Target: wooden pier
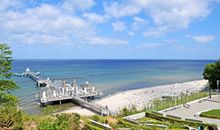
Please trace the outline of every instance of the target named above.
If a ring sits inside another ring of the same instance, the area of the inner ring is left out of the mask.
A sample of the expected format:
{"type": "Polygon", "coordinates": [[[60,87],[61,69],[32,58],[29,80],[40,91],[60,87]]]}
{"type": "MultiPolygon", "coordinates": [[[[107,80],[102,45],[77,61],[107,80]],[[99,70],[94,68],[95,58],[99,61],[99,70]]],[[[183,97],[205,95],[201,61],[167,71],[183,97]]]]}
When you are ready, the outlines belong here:
{"type": "Polygon", "coordinates": [[[95,87],[86,82],[78,87],[78,86],[75,80],[74,79],[72,83],[68,83],[64,80],[56,80],[52,82],[49,78],[47,79],[40,78],[38,75],[40,74],[39,72],[33,73],[35,72],[31,72],[29,68],[27,68],[26,71],[20,74],[14,74],[17,76],[23,76],[31,78],[31,79],[37,83],[37,86],[41,86],[41,88],[40,92],[37,96],[42,106],[44,106],[48,104],[51,104],[52,102],[59,101],[60,103],[65,100],[71,100],[75,101],[80,105],[93,111],[102,115],[115,115],[115,113],[111,111],[106,107],[96,104],[92,102],[89,102],[86,100],[83,99],[94,99],[94,97],[102,96],[102,92],[100,90],[96,90],[95,87]]]}

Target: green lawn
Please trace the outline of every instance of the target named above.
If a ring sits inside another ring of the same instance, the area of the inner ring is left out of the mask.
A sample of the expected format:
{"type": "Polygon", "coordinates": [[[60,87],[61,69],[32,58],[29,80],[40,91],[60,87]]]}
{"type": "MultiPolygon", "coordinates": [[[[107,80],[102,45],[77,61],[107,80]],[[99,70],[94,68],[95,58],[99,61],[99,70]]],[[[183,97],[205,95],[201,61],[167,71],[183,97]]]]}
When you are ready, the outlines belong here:
{"type": "Polygon", "coordinates": [[[214,109],[209,111],[203,112],[199,115],[202,117],[212,118],[219,119],[220,119],[220,109],[214,109]]]}

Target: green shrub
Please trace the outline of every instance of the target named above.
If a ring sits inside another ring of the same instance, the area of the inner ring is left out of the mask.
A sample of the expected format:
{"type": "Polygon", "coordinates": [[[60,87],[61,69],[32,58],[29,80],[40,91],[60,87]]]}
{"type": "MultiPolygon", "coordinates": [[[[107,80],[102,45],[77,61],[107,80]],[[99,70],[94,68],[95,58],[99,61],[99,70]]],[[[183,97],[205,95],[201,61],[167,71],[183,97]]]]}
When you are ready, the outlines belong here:
{"type": "Polygon", "coordinates": [[[85,129],[92,130],[102,130],[102,129],[97,127],[90,124],[86,124],[85,129]]]}
{"type": "Polygon", "coordinates": [[[54,119],[50,118],[46,118],[48,119],[43,119],[45,120],[41,121],[38,127],[39,130],[59,130],[57,128],[57,124],[56,124],[54,119]]]}
{"type": "Polygon", "coordinates": [[[117,128],[129,128],[133,130],[141,129],[146,130],[152,130],[152,129],[146,126],[141,125],[132,123],[130,122],[128,122],[122,119],[118,119],[118,124],[114,127],[117,128]]]}
{"type": "Polygon", "coordinates": [[[93,115],[91,119],[98,122],[102,123],[106,123],[106,119],[103,117],[98,115],[94,115],[94,117],[93,115]]]}
{"type": "Polygon", "coordinates": [[[59,129],[60,128],[64,128],[68,130],[68,129],[75,130],[79,130],[80,128],[80,115],[76,114],[59,114],[61,115],[57,115],[57,118],[56,123],[59,129]]]}
{"type": "Polygon", "coordinates": [[[21,111],[17,108],[13,106],[9,105],[6,105],[0,108],[0,129],[2,128],[6,128],[19,129],[17,130],[22,129],[23,125],[22,115],[21,111]]]}
{"type": "Polygon", "coordinates": [[[41,121],[40,122],[38,126],[38,129],[41,130],[69,130],[69,129],[74,130],[79,130],[80,128],[80,116],[77,114],[59,114],[61,115],[57,115],[54,117],[50,117],[46,118],[41,121]]]}
{"type": "Polygon", "coordinates": [[[123,107],[120,111],[119,109],[119,113],[118,116],[122,116],[120,117],[131,115],[139,112],[135,106],[133,105],[130,107],[125,107],[127,106],[123,107]]]}

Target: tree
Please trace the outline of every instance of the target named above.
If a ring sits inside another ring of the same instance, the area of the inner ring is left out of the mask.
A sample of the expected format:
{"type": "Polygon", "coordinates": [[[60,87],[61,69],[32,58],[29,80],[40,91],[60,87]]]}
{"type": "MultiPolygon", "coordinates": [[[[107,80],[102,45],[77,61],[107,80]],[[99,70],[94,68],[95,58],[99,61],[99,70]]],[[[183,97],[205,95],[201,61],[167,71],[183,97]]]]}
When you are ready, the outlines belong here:
{"type": "Polygon", "coordinates": [[[10,79],[12,75],[11,71],[10,73],[11,68],[12,58],[12,53],[7,45],[8,44],[0,44],[0,105],[4,105],[6,102],[6,104],[10,103],[12,105],[16,105],[17,101],[16,97],[10,94],[11,92],[12,91],[18,88],[18,87],[15,82],[14,82],[10,79]]]}
{"type": "Polygon", "coordinates": [[[215,89],[217,88],[217,80],[220,80],[220,60],[215,63],[207,64],[205,67],[203,74],[204,79],[207,79],[209,83],[210,87],[210,88],[215,89]]]}
{"type": "Polygon", "coordinates": [[[1,128],[14,129],[21,129],[22,127],[22,119],[21,112],[17,107],[17,101],[18,103],[17,97],[11,94],[11,91],[13,91],[18,88],[18,87],[15,82],[11,80],[11,78],[12,74],[10,70],[11,70],[12,57],[12,53],[8,45],[6,44],[0,44],[0,114],[0,130],[1,128]]]}

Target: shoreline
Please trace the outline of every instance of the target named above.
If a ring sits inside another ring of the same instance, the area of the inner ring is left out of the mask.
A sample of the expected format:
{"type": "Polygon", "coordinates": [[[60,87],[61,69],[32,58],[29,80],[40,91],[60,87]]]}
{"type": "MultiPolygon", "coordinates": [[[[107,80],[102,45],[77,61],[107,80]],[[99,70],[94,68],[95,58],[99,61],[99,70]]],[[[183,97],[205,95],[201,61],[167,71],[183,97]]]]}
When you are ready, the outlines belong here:
{"type": "MultiPolygon", "coordinates": [[[[108,108],[112,111],[117,112],[124,107],[129,107],[134,106],[139,110],[144,109],[142,108],[146,107],[147,103],[155,99],[159,98],[163,96],[178,96],[182,93],[193,93],[201,91],[205,88],[207,84],[207,80],[193,80],[195,81],[190,81],[178,83],[169,84],[153,86],[145,88],[133,89],[124,91],[120,91],[115,93],[111,95],[106,96],[100,99],[94,100],[93,102],[103,106],[108,106],[108,108]]],[[[95,115],[95,113],[91,112],[91,111],[84,108],[78,107],[73,107],[68,109],[61,112],[59,113],[77,113],[83,115],[95,115]]]]}
{"type": "Polygon", "coordinates": [[[164,86],[169,85],[180,84],[189,82],[202,81],[205,79],[194,79],[196,80],[183,81],[171,83],[167,83],[158,85],[149,86],[138,88],[129,89],[116,92],[102,97],[94,100],[91,102],[94,102],[105,99],[105,98],[113,96],[121,93],[126,92],[137,90],[145,89],[150,88],[164,86]]]}

